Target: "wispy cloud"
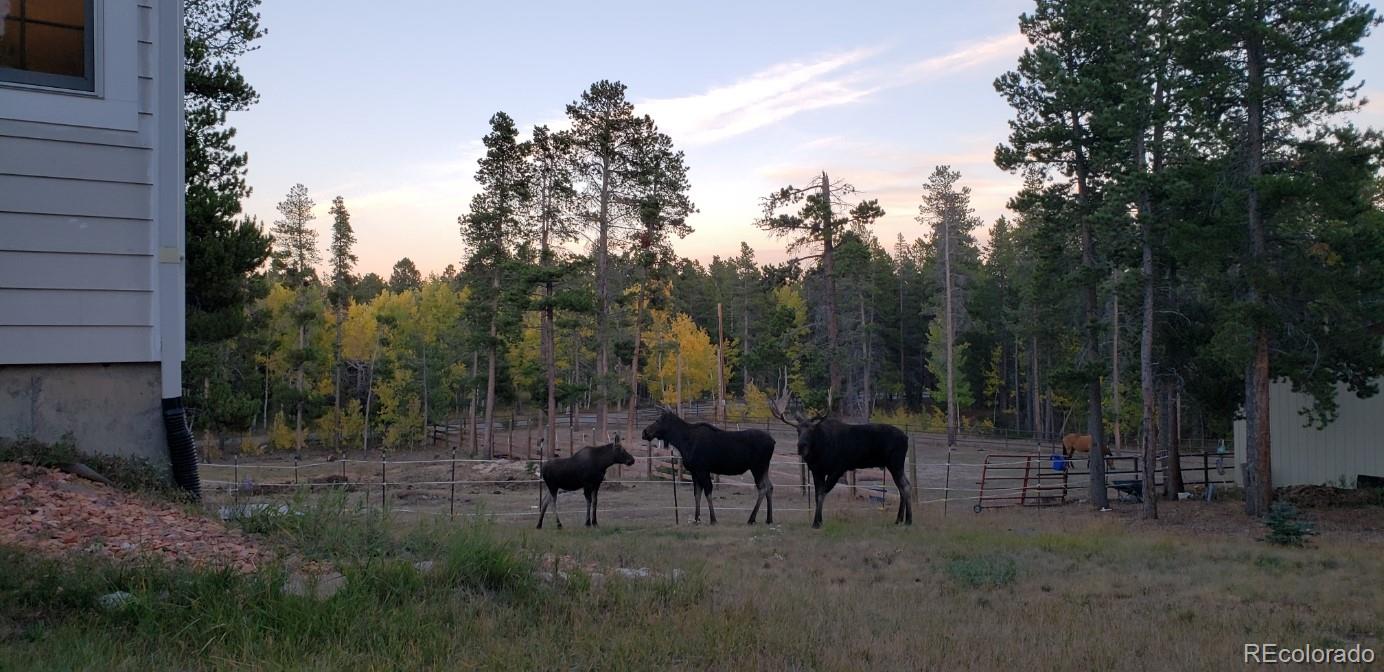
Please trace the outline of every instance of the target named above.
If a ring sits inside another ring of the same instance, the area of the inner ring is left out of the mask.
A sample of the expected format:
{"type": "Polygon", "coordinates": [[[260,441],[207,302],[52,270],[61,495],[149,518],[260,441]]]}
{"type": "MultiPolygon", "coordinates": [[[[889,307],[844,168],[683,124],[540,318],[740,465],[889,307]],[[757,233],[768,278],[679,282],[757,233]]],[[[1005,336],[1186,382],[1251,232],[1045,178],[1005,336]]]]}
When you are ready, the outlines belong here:
{"type": "Polygon", "coordinates": [[[805,111],[847,104],[861,100],[872,92],[850,68],[876,55],[877,49],[859,49],[813,61],[780,64],[729,85],[712,88],[702,93],[679,97],[647,100],[636,104],[639,111],[650,115],[681,143],[692,145],[712,143],[769,125],[805,111]]]}
{"type": "Polygon", "coordinates": [[[1008,34],[966,44],[950,52],[898,67],[889,67],[870,62],[883,52],[879,49],[859,49],[814,60],[776,65],[732,84],[713,88],[701,93],[671,98],[646,100],[635,104],[639,111],[651,115],[681,144],[693,146],[714,143],[771,125],[807,111],[858,103],[881,91],[963,71],[998,60],[1011,58],[1021,51],[1026,42],[1021,34],[1008,34]]]}
{"type": "Polygon", "coordinates": [[[1015,33],[991,38],[965,46],[942,55],[928,58],[910,65],[903,71],[909,83],[929,78],[966,70],[998,60],[1011,60],[1019,54],[1028,43],[1023,34],[1015,33]]]}

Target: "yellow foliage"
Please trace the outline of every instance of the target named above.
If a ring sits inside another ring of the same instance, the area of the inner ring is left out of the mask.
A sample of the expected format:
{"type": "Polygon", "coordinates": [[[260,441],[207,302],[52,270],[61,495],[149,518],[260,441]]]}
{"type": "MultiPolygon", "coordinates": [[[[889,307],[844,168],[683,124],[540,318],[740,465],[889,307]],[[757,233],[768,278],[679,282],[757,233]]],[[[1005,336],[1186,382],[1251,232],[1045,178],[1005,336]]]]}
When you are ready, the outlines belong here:
{"type": "Polygon", "coordinates": [[[767,394],[751,381],[747,386],[745,392],[745,417],[755,419],[768,419],[772,417],[771,410],[771,402],[767,394]]]}
{"type": "Polygon", "coordinates": [[[696,325],[690,317],[680,313],[670,323],[664,315],[656,316],[649,334],[650,342],[665,351],[661,366],[653,367],[652,378],[646,377],[651,394],[659,403],[670,404],[694,400],[713,390],[716,382],[716,349],[706,332],[696,325]],[[681,357],[681,382],[682,400],[677,399],[679,360],[681,357]]]}
{"type": "Polygon", "coordinates": [[[295,447],[295,436],[293,428],[287,424],[284,413],[281,409],[276,414],[269,430],[269,442],[271,447],[276,450],[286,450],[295,447]]]}
{"type": "Polygon", "coordinates": [[[243,437],[240,442],[239,451],[239,455],[254,456],[263,455],[263,444],[250,437],[243,437]]]}

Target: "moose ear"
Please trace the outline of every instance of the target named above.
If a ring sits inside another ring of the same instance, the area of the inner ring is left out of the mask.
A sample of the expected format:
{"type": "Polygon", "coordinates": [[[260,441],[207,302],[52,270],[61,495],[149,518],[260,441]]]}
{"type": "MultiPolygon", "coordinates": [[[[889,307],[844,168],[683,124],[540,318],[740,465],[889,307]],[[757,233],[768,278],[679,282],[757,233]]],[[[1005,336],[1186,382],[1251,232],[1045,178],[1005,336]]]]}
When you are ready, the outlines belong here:
{"type": "Polygon", "coordinates": [[[619,446],[621,439],[619,433],[617,432],[612,435],[612,444],[619,446]]]}

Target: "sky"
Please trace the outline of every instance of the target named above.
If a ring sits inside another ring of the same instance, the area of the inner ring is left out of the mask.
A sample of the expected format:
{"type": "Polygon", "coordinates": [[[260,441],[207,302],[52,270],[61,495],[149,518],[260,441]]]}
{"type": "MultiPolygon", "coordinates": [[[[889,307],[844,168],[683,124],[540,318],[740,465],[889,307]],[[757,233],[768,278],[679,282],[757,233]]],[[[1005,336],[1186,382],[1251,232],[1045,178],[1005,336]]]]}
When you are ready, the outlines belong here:
{"type": "MultiPolygon", "coordinates": [[[[340,194],[351,212],[361,273],[388,274],[395,262],[407,255],[426,274],[460,262],[464,252],[457,224],[476,189],[473,177],[490,116],[503,109],[523,128],[562,122],[565,106],[597,79],[621,80],[638,113],[649,114],[686,154],[696,214],[688,220],[695,232],[673,244],[678,254],[702,260],[737,255],[741,240],[750,244],[761,264],[784,260],[784,242],[754,227],[762,198],[779,187],[807,182],[822,171],[857,187],[857,199],[877,198],[886,212],[875,232],[887,249],[901,232],[910,241],[924,234],[916,218],[923,182],[939,163],[958,169],[986,226],[1000,216],[1022,180],[993,166],[993,148],[1006,139],[1010,110],[994,90],[993,79],[1012,67],[1025,45],[1016,20],[1032,1],[1004,0],[964,3],[915,0],[865,3],[783,2],[471,2],[411,0],[390,16],[381,2],[299,0],[263,3],[261,20],[269,33],[240,65],[262,98],[251,110],[231,115],[239,147],[248,153],[252,195],[244,205],[267,229],[278,216],[275,206],[298,181],[307,186],[317,203],[315,224],[324,254],[330,237],[329,202],[340,194]]],[[[1384,79],[1384,34],[1376,32],[1356,66],[1367,96],[1384,79]]],[[[1383,102],[1358,113],[1358,122],[1384,128],[1383,102]]]]}

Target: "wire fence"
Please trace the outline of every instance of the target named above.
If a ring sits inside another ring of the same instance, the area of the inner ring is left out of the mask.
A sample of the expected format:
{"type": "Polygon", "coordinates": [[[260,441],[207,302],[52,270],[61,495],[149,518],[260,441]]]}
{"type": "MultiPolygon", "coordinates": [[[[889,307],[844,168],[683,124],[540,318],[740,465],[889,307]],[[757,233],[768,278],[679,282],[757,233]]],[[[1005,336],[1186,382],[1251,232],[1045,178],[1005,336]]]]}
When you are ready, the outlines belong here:
{"type": "MultiPolygon", "coordinates": [[[[449,458],[381,457],[374,459],[347,458],[276,463],[243,461],[237,456],[230,461],[201,463],[200,474],[213,503],[223,505],[223,514],[236,515],[237,507],[330,490],[349,492],[364,506],[403,513],[508,519],[540,515],[542,464],[551,457],[486,459],[462,457],[455,446],[449,458]]],[[[1088,476],[1079,462],[1058,463],[1051,448],[1021,440],[996,446],[1013,451],[991,453],[973,437],[965,437],[972,452],[965,460],[945,446],[945,437],[913,432],[908,472],[914,506],[939,505],[944,517],[954,503],[979,511],[1006,506],[1049,506],[1068,503],[1084,492],[1088,476]]],[[[645,517],[669,516],[679,524],[688,509],[700,510],[690,477],[675,452],[649,444],[632,466],[611,467],[605,485],[630,491],[619,493],[612,507],[600,510],[604,514],[639,514],[645,517]]],[[[770,479],[784,503],[783,493],[800,496],[804,506],[775,507],[775,512],[813,512],[815,489],[806,464],[795,456],[778,454],[771,464],[770,479]]],[[[848,494],[847,506],[885,509],[898,505],[900,494],[882,469],[855,472],[836,487],[848,494]]],[[[1181,456],[1185,485],[1207,488],[1234,483],[1224,454],[1196,453],[1181,456]]],[[[1141,476],[1138,456],[1107,457],[1108,486],[1116,492],[1141,476]]],[[[716,501],[737,493],[757,495],[756,484],[744,475],[716,477],[716,501]]],[[[749,506],[721,505],[718,511],[749,511],[749,506]]],[[[1160,484],[1164,463],[1156,468],[1160,484]]]]}

